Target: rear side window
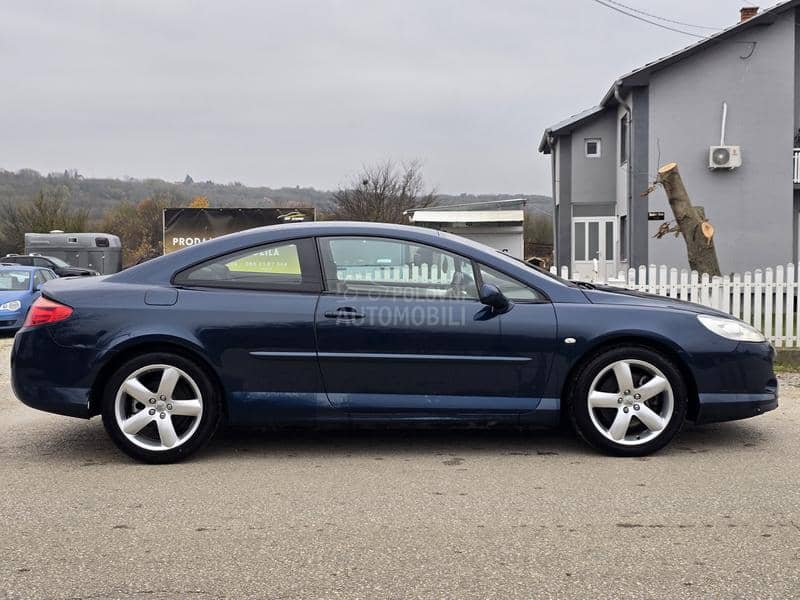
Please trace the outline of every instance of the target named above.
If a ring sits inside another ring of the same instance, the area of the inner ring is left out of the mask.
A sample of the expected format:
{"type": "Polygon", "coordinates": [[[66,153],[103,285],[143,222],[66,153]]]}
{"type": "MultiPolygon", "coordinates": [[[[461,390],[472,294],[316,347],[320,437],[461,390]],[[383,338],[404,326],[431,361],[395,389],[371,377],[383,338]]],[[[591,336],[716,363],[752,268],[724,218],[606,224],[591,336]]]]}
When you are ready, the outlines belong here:
{"type": "Polygon", "coordinates": [[[321,281],[313,241],[306,239],[299,239],[252,248],[219,257],[189,268],[177,274],[174,279],[174,284],[187,286],[289,291],[320,291],[321,281]]]}
{"type": "Polygon", "coordinates": [[[32,266],[32,257],[25,257],[21,256],[19,257],[10,257],[7,261],[17,264],[29,266],[32,266]]]}

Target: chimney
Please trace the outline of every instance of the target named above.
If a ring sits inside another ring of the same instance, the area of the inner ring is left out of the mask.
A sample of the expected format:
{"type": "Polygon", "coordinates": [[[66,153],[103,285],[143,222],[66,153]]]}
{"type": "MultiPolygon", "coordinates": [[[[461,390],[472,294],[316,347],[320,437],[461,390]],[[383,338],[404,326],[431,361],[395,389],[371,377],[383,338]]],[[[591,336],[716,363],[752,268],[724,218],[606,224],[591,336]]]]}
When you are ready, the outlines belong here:
{"type": "Polygon", "coordinates": [[[746,21],[752,18],[758,14],[759,7],[755,6],[747,6],[749,7],[744,7],[740,9],[740,22],[746,21]]]}

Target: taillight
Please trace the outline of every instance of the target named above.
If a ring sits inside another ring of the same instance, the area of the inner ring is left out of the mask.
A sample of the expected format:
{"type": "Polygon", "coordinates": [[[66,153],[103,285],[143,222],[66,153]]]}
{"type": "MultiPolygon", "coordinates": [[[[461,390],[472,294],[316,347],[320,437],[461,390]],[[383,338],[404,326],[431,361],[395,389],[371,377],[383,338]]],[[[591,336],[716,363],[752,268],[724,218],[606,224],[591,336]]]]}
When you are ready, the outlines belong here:
{"type": "Polygon", "coordinates": [[[44,297],[39,297],[31,306],[24,322],[23,327],[28,327],[59,322],[65,320],[71,316],[73,312],[72,308],[44,297]]]}

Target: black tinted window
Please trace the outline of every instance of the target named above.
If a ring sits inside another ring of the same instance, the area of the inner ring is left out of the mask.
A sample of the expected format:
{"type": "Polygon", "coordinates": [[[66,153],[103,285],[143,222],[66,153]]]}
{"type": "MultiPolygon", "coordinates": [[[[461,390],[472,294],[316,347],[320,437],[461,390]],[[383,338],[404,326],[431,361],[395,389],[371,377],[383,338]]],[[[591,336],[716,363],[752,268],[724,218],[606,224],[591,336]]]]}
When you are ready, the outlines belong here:
{"type": "Polygon", "coordinates": [[[175,277],[175,284],[194,286],[307,291],[321,289],[319,273],[312,240],[302,239],[261,246],[225,255],[186,269],[175,277]]]}

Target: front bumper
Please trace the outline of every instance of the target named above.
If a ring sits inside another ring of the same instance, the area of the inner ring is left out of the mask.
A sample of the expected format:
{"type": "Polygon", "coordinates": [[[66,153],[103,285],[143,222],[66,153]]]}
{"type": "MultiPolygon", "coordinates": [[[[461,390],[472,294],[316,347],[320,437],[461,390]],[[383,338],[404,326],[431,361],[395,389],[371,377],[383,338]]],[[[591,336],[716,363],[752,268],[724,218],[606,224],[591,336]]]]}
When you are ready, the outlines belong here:
{"type": "Polygon", "coordinates": [[[708,423],[744,419],[759,415],[777,408],[779,387],[773,369],[774,349],[768,342],[762,343],[739,343],[733,351],[715,355],[708,355],[696,361],[692,365],[698,389],[697,413],[691,417],[697,423],[708,423]]]}
{"type": "Polygon", "coordinates": [[[0,311],[0,331],[14,331],[20,329],[24,323],[25,313],[21,311],[16,311],[12,312],[8,311],[0,311]]]}
{"type": "Polygon", "coordinates": [[[778,408],[778,395],[776,386],[775,391],[757,395],[737,394],[702,394],[699,399],[699,409],[696,423],[709,423],[744,419],[759,415],[778,408]]]}

